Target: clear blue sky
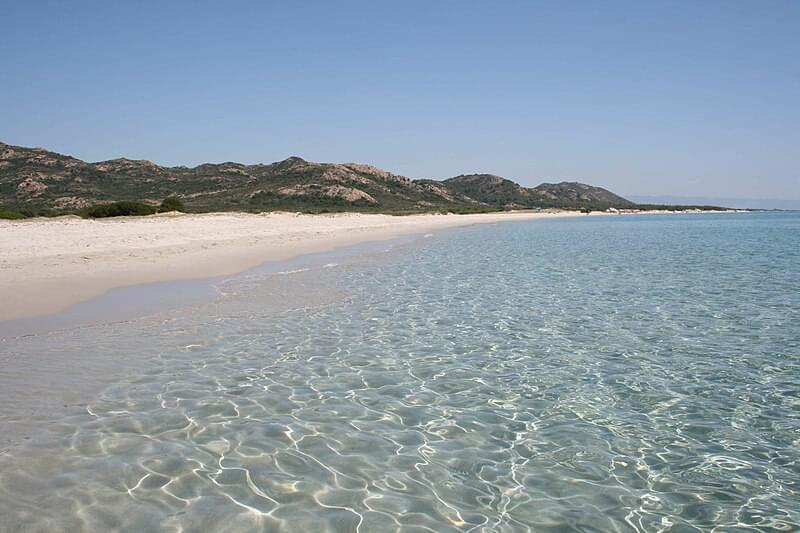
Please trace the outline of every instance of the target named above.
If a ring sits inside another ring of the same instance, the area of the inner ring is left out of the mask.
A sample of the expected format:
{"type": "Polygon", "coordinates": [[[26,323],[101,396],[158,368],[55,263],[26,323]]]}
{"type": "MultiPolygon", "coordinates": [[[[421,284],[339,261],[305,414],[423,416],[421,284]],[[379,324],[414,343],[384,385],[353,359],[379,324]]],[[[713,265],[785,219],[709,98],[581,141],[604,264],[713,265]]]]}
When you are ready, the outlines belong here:
{"type": "Polygon", "coordinates": [[[0,1],[0,141],[48,148],[93,161],[125,156],[173,165],[211,161],[270,162],[295,154],[314,161],[365,161],[411,177],[443,178],[467,172],[492,172],[532,185],[545,180],[570,179],[605,186],[619,193],[800,199],[800,1],[539,2],[529,1],[388,1],[216,2],[0,1]]]}

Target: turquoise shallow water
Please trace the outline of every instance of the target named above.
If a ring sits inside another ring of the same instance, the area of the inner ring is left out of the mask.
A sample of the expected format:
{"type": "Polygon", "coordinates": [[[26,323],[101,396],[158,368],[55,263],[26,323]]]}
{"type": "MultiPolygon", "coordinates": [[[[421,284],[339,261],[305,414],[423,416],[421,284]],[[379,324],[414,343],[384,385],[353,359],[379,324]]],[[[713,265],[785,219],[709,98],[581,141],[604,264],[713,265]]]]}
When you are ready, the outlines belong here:
{"type": "MultiPolygon", "coordinates": [[[[510,223],[455,231],[386,253],[286,275],[252,274],[223,284],[224,300],[163,316],[7,341],[5,363],[43,356],[65,366],[81,359],[128,362],[105,388],[77,402],[38,410],[23,438],[5,447],[0,457],[0,531],[45,531],[795,531],[800,524],[800,214],[756,214],[613,217],[510,223]]],[[[19,422],[13,402],[0,413],[0,423],[19,422]]]]}

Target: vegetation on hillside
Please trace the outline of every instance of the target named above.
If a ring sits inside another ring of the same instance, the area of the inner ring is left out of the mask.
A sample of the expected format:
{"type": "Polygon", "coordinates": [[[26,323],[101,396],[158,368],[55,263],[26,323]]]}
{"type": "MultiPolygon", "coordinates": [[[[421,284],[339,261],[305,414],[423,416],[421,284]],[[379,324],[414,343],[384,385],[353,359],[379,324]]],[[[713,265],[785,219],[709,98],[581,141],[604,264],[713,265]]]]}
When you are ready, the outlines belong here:
{"type": "Polygon", "coordinates": [[[502,177],[486,174],[462,175],[442,181],[414,180],[364,164],[312,163],[295,156],[272,164],[245,165],[232,162],[185,167],[165,167],[143,160],[118,159],[92,163],[41,149],[24,148],[0,143],[0,205],[4,206],[2,218],[72,213],[93,217],[126,216],[168,211],[233,211],[254,212],[288,210],[314,213],[348,211],[372,213],[477,212],[526,208],[561,208],[603,210],[609,208],[636,208],[635,204],[604,189],[574,182],[546,183],[529,189],[502,177]]]}

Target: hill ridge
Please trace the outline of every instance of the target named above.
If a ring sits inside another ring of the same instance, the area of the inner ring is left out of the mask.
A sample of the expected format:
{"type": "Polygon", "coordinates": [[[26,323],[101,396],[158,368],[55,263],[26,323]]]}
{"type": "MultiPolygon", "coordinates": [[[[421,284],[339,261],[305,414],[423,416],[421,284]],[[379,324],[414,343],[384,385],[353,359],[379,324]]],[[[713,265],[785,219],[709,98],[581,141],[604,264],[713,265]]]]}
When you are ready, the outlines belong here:
{"type": "Polygon", "coordinates": [[[197,211],[265,211],[283,209],[308,211],[339,210],[399,212],[412,211],[468,211],[548,207],[604,209],[610,207],[631,207],[635,204],[602,188],[575,182],[546,183],[529,188],[501,176],[487,173],[464,174],[443,180],[414,179],[365,163],[316,163],[294,155],[272,163],[244,164],[230,161],[221,163],[204,163],[194,166],[163,166],[148,160],[122,157],[96,162],[89,162],[41,148],[28,148],[0,142],[0,207],[8,209],[79,211],[93,205],[125,200],[156,204],[168,197],[179,197],[189,209],[197,211]]]}

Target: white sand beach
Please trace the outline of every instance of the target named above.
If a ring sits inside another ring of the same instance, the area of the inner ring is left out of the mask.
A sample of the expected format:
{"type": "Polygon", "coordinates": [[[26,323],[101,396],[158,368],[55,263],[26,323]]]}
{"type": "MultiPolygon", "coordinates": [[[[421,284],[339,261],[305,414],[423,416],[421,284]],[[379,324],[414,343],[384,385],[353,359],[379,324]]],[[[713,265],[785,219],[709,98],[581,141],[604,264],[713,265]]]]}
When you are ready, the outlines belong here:
{"type": "Polygon", "coordinates": [[[576,212],[515,212],[466,215],[425,215],[399,216],[363,214],[303,215],[291,213],[251,214],[168,214],[145,217],[88,220],[72,217],[15,221],[0,221],[0,302],[0,320],[34,317],[64,310],[71,305],[103,294],[113,288],[143,283],[230,275],[272,260],[283,260],[303,254],[326,251],[342,246],[373,240],[381,240],[457,226],[515,220],[575,216],[576,212]]]}

